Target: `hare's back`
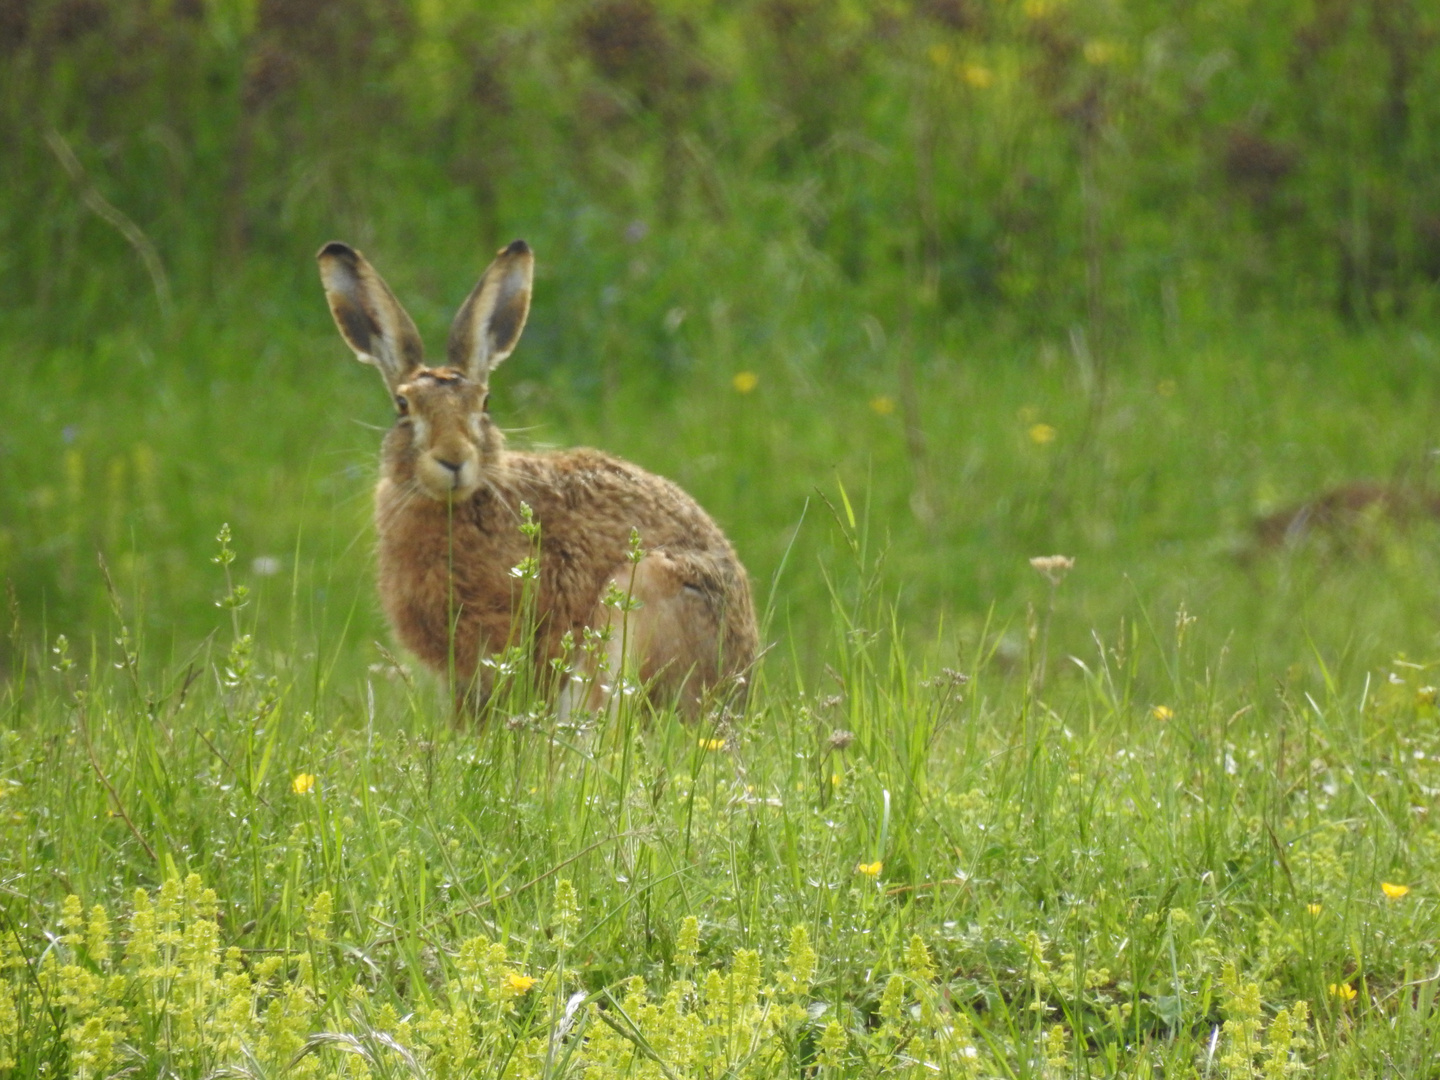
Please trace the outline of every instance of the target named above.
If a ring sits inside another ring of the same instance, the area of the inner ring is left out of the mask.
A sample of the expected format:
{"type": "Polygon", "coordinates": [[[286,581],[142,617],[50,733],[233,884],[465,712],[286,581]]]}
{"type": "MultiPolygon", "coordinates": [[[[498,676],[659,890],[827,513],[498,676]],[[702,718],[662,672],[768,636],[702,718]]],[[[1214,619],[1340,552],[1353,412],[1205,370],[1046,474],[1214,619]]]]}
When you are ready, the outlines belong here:
{"type": "Polygon", "coordinates": [[[629,462],[594,449],[578,448],[548,454],[507,454],[518,495],[531,505],[542,525],[543,538],[572,541],[587,539],[592,545],[622,553],[629,545],[632,528],[640,533],[642,547],[708,552],[734,557],[724,533],[691,496],[673,482],[629,462]]]}

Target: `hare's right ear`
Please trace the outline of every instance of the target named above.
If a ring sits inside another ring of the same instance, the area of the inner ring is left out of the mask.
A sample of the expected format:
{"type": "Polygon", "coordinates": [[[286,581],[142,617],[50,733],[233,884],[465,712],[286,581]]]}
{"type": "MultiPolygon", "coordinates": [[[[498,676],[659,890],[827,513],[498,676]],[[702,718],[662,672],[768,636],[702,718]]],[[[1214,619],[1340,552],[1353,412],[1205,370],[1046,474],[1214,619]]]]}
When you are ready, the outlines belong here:
{"type": "Polygon", "coordinates": [[[447,346],[447,364],[464,372],[474,382],[485,384],[491,371],[509,356],[517,344],[527,319],[532,289],[534,258],[530,247],[522,240],[516,240],[499,252],[458,312],[452,325],[447,346]]]}
{"type": "Polygon", "coordinates": [[[382,279],[358,251],[340,242],[329,242],[319,252],[317,257],[328,303],[341,334],[361,362],[377,366],[392,395],[412,372],[423,364],[423,345],[414,323],[382,279]]]}

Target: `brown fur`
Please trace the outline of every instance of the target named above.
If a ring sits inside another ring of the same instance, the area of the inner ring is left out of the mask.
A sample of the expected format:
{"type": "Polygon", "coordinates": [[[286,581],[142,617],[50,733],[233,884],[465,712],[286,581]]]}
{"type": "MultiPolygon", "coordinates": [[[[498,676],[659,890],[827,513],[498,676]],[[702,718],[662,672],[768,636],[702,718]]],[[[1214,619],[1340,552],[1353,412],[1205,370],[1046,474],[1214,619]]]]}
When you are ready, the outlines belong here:
{"type": "Polygon", "coordinates": [[[1294,547],[1312,537],[1324,537],[1341,550],[1362,550],[1378,524],[1402,528],[1419,519],[1440,517],[1440,501],[1433,496],[1395,484],[1384,484],[1372,481],[1354,481],[1331,488],[1312,499],[1259,518],[1253,524],[1253,535],[1260,548],[1294,547]]]}
{"type": "MultiPolygon", "coordinates": [[[[491,691],[491,671],[480,660],[517,641],[521,582],[511,571],[532,553],[532,541],[520,531],[522,504],[529,505],[541,529],[534,658],[539,672],[565,656],[564,638],[582,643],[585,628],[610,628],[609,669],[617,675],[622,665],[642,680],[656,705],[674,704],[693,717],[711,700],[743,690],[744,676],[756,655],[758,636],[747,576],[728,540],[709,516],[676,484],[590,448],[544,453],[509,451],[487,410],[489,372],[514,349],[527,314],[532,257],[519,241],[501,252],[462,308],[451,331],[446,368],[424,367],[415,326],[359,252],[333,242],[320,251],[322,276],[338,327],[359,358],[380,368],[401,413],[383,443],[375,518],[379,542],[379,584],[382,603],[400,641],[435,671],[453,671],[457,703],[481,704],[491,691]],[[628,613],[601,603],[611,583],[630,600],[628,613]],[[638,532],[642,557],[630,560],[631,530],[638,532]]],[[[594,668],[583,673],[590,688],[582,703],[598,710],[609,700],[610,688],[594,668]]]]}

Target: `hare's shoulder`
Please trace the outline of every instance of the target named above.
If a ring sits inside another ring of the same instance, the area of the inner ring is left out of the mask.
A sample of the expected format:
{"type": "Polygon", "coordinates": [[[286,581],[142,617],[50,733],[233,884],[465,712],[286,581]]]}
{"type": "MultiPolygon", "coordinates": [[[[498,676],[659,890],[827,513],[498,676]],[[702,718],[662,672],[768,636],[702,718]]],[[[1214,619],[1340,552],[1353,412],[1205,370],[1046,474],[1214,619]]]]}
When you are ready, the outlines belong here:
{"type": "Polygon", "coordinates": [[[668,543],[687,535],[692,542],[684,546],[724,544],[714,523],[693,498],[675,483],[626,460],[592,448],[582,447],[550,452],[513,454],[508,463],[518,491],[528,487],[537,497],[534,503],[537,513],[562,509],[569,513],[614,520],[627,534],[631,526],[640,527],[650,543],[668,543]]]}
{"type": "Polygon", "coordinates": [[[647,489],[680,492],[673,483],[626,460],[589,447],[580,447],[561,450],[536,452],[514,452],[506,455],[506,472],[516,480],[574,495],[589,492],[597,495],[647,489]]]}

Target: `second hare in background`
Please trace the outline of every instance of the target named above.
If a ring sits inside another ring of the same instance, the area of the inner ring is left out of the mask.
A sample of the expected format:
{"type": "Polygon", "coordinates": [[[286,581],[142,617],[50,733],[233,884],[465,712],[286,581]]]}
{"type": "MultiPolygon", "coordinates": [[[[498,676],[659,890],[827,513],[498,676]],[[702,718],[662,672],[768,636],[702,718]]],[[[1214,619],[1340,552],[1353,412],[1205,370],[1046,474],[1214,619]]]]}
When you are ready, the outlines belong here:
{"type": "Polygon", "coordinates": [[[677,485],[617,458],[586,448],[549,452],[510,451],[488,410],[490,374],[514,350],[528,316],[533,274],[532,249],[518,239],[500,252],[458,312],[450,331],[445,365],[427,367],[415,323],[360,252],[340,242],[326,244],[317,255],[326,296],[340,333],[359,359],[378,368],[396,407],[396,421],[384,438],[375,506],[381,602],[400,641],[430,667],[452,676],[457,705],[480,706],[492,691],[493,666],[481,660],[519,642],[523,575],[514,570],[534,554],[532,539],[522,532],[522,506],[528,506],[540,528],[533,659],[540,674],[559,658],[578,668],[562,691],[569,705],[602,709],[622,670],[639,677],[656,706],[674,704],[689,718],[740,689],[757,650],[758,635],[747,575],[730,543],[712,519],[677,485]],[[586,628],[611,630],[606,647],[587,660],[579,650],[586,628]],[[638,534],[641,557],[632,558],[632,530],[638,534]]]}

